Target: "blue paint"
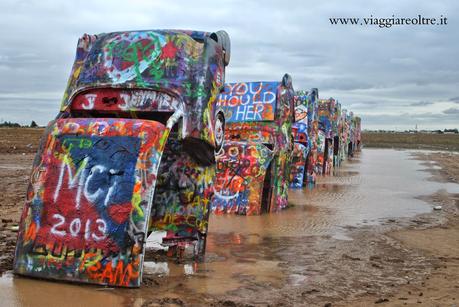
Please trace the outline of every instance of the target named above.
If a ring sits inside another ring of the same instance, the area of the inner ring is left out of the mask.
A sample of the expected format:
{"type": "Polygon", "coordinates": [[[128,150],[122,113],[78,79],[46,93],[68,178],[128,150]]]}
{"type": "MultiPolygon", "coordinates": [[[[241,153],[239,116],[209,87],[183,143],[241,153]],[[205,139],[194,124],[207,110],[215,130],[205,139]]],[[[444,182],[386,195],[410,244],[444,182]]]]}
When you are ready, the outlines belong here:
{"type": "Polygon", "coordinates": [[[225,118],[228,123],[236,122],[274,121],[275,117],[277,98],[277,93],[279,85],[279,82],[242,82],[240,83],[233,83],[225,84],[224,90],[217,98],[217,107],[221,108],[225,114],[225,118]]]}
{"type": "Polygon", "coordinates": [[[121,248],[125,247],[126,230],[129,220],[119,223],[110,216],[109,211],[110,206],[131,203],[135,181],[135,168],[140,148],[140,139],[136,137],[126,136],[81,136],[61,135],[56,138],[63,147],[67,148],[70,157],[74,164],[74,169],[77,169],[85,159],[87,163],[81,175],[86,179],[86,188],[88,193],[95,196],[89,201],[97,211],[99,215],[107,224],[107,232],[110,236],[121,248]]]}

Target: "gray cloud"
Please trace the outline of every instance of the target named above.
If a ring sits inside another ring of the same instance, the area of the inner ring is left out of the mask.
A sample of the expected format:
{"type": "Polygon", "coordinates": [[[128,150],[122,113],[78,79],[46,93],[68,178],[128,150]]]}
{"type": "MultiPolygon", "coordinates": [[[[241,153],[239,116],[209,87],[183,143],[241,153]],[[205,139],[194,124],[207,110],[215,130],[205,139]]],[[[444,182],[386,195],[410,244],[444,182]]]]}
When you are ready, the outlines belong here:
{"type": "Polygon", "coordinates": [[[459,122],[459,108],[449,108],[443,111],[444,114],[449,114],[458,115],[458,117],[456,118],[459,122]]]}
{"type": "Polygon", "coordinates": [[[432,108],[432,114],[440,114],[442,121],[435,115],[425,116],[423,120],[438,128],[455,124],[449,120],[453,115],[437,110],[437,103],[420,104],[424,102],[450,101],[442,109],[450,109],[452,103],[458,103],[457,90],[459,83],[459,63],[456,59],[459,52],[458,28],[454,24],[455,12],[459,12],[459,4],[452,0],[446,0],[441,3],[390,0],[386,2],[371,1],[362,5],[362,1],[349,1],[345,4],[337,0],[307,3],[299,0],[292,0],[287,3],[271,0],[260,3],[239,0],[216,2],[208,0],[190,2],[182,0],[165,2],[145,0],[130,2],[119,0],[103,1],[5,0],[0,2],[0,98],[1,116],[6,120],[15,120],[29,124],[32,117],[42,125],[55,116],[72,66],[77,39],[84,33],[96,33],[122,30],[168,28],[181,28],[213,31],[225,28],[230,35],[232,44],[232,59],[227,71],[227,81],[279,80],[285,72],[292,74],[295,89],[318,87],[321,97],[335,97],[346,107],[362,115],[367,128],[384,126],[389,129],[400,124],[401,118],[389,115],[396,112],[412,117],[422,109],[432,108]],[[343,26],[330,24],[329,17],[389,17],[393,14],[400,17],[409,17],[421,14],[427,17],[447,16],[450,20],[449,26],[402,26],[385,29],[368,26],[343,26]],[[385,116],[372,116],[372,112],[379,112],[385,116]]]}
{"type": "Polygon", "coordinates": [[[363,129],[388,129],[388,122],[392,125],[390,129],[398,130],[413,129],[417,126],[420,129],[437,129],[438,125],[435,122],[441,122],[443,128],[453,128],[457,127],[458,117],[457,113],[435,113],[427,112],[417,114],[413,113],[391,114],[372,114],[362,115],[362,123],[363,129]]]}
{"type": "Polygon", "coordinates": [[[419,102],[411,103],[410,106],[426,106],[434,104],[432,103],[434,102],[425,101],[421,101],[419,102]]]}
{"type": "Polygon", "coordinates": [[[329,91],[338,90],[343,90],[347,91],[354,90],[365,90],[374,88],[374,85],[371,84],[364,81],[365,80],[346,78],[328,78],[322,81],[320,89],[329,91]]]}

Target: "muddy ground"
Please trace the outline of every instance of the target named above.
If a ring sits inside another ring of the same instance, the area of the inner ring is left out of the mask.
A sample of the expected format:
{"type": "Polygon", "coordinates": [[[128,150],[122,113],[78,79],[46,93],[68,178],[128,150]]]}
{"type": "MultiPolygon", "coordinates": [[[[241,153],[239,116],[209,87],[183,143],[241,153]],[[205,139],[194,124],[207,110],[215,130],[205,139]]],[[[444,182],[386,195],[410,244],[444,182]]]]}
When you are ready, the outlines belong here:
{"type": "MultiPolygon", "coordinates": [[[[459,306],[459,194],[449,194],[441,190],[423,199],[435,206],[442,206],[442,211],[420,215],[407,221],[406,219],[392,220],[396,226],[384,229],[382,233],[374,232],[379,239],[387,242],[376,251],[381,252],[380,256],[398,262],[397,264],[385,263],[398,271],[394,275],[388,276],[382,266],[379,277],[388,278],[399,278],[399,282],[383,290],[377,289],[355,298],[349,302],[344,302],[332,304],[338,306],[367,306],[373,303],[385,306],[459,306]]],[[[432,181],[452,182],[457,183],[459,179],[459,153],[421,153],[413,154],[413,158],[423,160],[432,181]]],[[[364,260],[372,266],[380,265],[370,257],[364,260]]],[[[357,231],[357,235],[363,235],[365,240],[364,232],[357,231]]]]}
{"type": "Polygon", "coordinates": [[[439,150],[446,151],[459,151],[459,134],[445,134],[421,133],[423,132],[415,133],[407,133],[399,132],[395,133],[387,132],[368,132],[364,131],[362,134],[362,142],[366,147],[381,148],[394,148],[417,149],[439,150]]]}
{"type": "MultiPolygon", "coordinates": [[[[220,268],[233,276],[231,280],[234,284],[206,285],[211,291],[196,291],[183,286],[184,276],[170,277],[165,284],[162,278],[147,272],[144,276],[144,284],[140,290],[119,291],[119,295],[125,305],[141,302],[143,306],[173,305],[192,305],[241,306],[262,305],[285,306],[297,305],[324,306],[454,306],[459,304],[459,196],[441,190],[423,198],[433,206],[442,206],[442,210],[406,218],[386,219],[382,224],[358,227],[348,227],[346,235],[353,240],[336,240],[327,235],[296,237],[276,237],[268,240],[261,237],[241,236],[236,237],[230,233],[213,236],[222,248],[236,240],[245,240],[254,243],[246,245],[240,250],[228,248],[228,253],[240,254],[238,265],[244,267],[240,272],[232,272],[232,268],[220,268]],[[270,264],[278,261],[269,274],[256,279],[251,267],[263,263],[270,264]],[[296,274],[283,274],[286,270],[296,274]]],[[[26,184],[33,158],[33,152],[37,143],[35,134],[23,136],[24,131],[19,131],[16,140],[0,143],[9,147],[0,149],[0,273],[11,270],[16,236],[15,227],[18,223],[26,189],[26,184]]],[[[459,182],[459,154],[449,153],[420,153],[413,154],[413,159],[422,159],[432,181],[459,182]]],[[[218,261],[217,257],[226,257],[224,252],[218,255],[210,253],[207,262],[218,261]]]]}

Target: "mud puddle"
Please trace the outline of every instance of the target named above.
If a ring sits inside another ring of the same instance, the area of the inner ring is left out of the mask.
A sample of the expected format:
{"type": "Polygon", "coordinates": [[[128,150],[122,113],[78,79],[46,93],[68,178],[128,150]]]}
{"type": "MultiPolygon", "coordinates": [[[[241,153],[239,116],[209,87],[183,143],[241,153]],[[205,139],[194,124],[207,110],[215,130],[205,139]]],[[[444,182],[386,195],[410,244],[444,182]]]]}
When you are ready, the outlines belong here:
{"type": "MultiPolygon", "coordinates": [[[[290,190],[289,201],[294,206],[280,213],[260,216],[211,216],[205,262],[177,264],[172,261],[156,262],[147,256],[144,271],[144,285],[139,289],[132,290],[120,289],[106,289],[95,286],[83,286],[18,278],[8,274],[0,279],[0,291],[2,299],[10,305],[22,306],[39,305],[55,306],[64,304],[72,306],[89,305],[129,305],[139,306],[145,303],[164,304],[203,304],[231,298],[256,304],[267,304],[297,289],[303,289],[316,284],[330,284],[329,292],[317,294],[323,296],[340,295],[339,288],[353,285],[347,285],[337,277],[340,271],[347,271],[337,260],[354,261],[361,259],[351,253],[363,254],[371,252],[371,248],[364,250],[366,246],[347,245],[354,240],[349,228],[380,224],[388,218],[410,217],[432,211],[432,205],[418,198],[443,189],[450,193],[459,193],[459,185],[432,182],[422,163],[413,159],[409,151],[365,149],[360,155],[345,163],[335,171],[335,176],[321,178],[314,189],[290,190]],[[39,302],[35,298],[43,293],[52,293],[52,295],[41,296],[39,302]]],[[[312,295],[319,290],[312,288],[301,293],[312,295]]],[[[392,282],[401,282],[404,278],[386,279],[392,282]]],[[[357,268],[348,266],[349,272],[354,272],[357,268]]],[[[151,240],[147,247],[151,247],[155,244],[151,240]]],[[[380,243],[371,242],[375,247],[380,243]]]]}

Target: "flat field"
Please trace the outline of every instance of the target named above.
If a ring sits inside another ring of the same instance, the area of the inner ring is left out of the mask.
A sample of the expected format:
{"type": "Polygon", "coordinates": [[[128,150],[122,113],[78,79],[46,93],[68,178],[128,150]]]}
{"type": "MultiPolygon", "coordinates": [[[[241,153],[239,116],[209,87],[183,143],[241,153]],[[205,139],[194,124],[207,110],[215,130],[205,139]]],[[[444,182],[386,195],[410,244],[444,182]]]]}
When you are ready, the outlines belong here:
{"type": "Polygon", "coordinates": [[[453,151],[459,151],[459,134],[441,134],[419,133],[400,133],[378,132],[362,132],[362,142],[365,147],[382,148],[395,148],[418,149],[444,150],[453,151]]]}

